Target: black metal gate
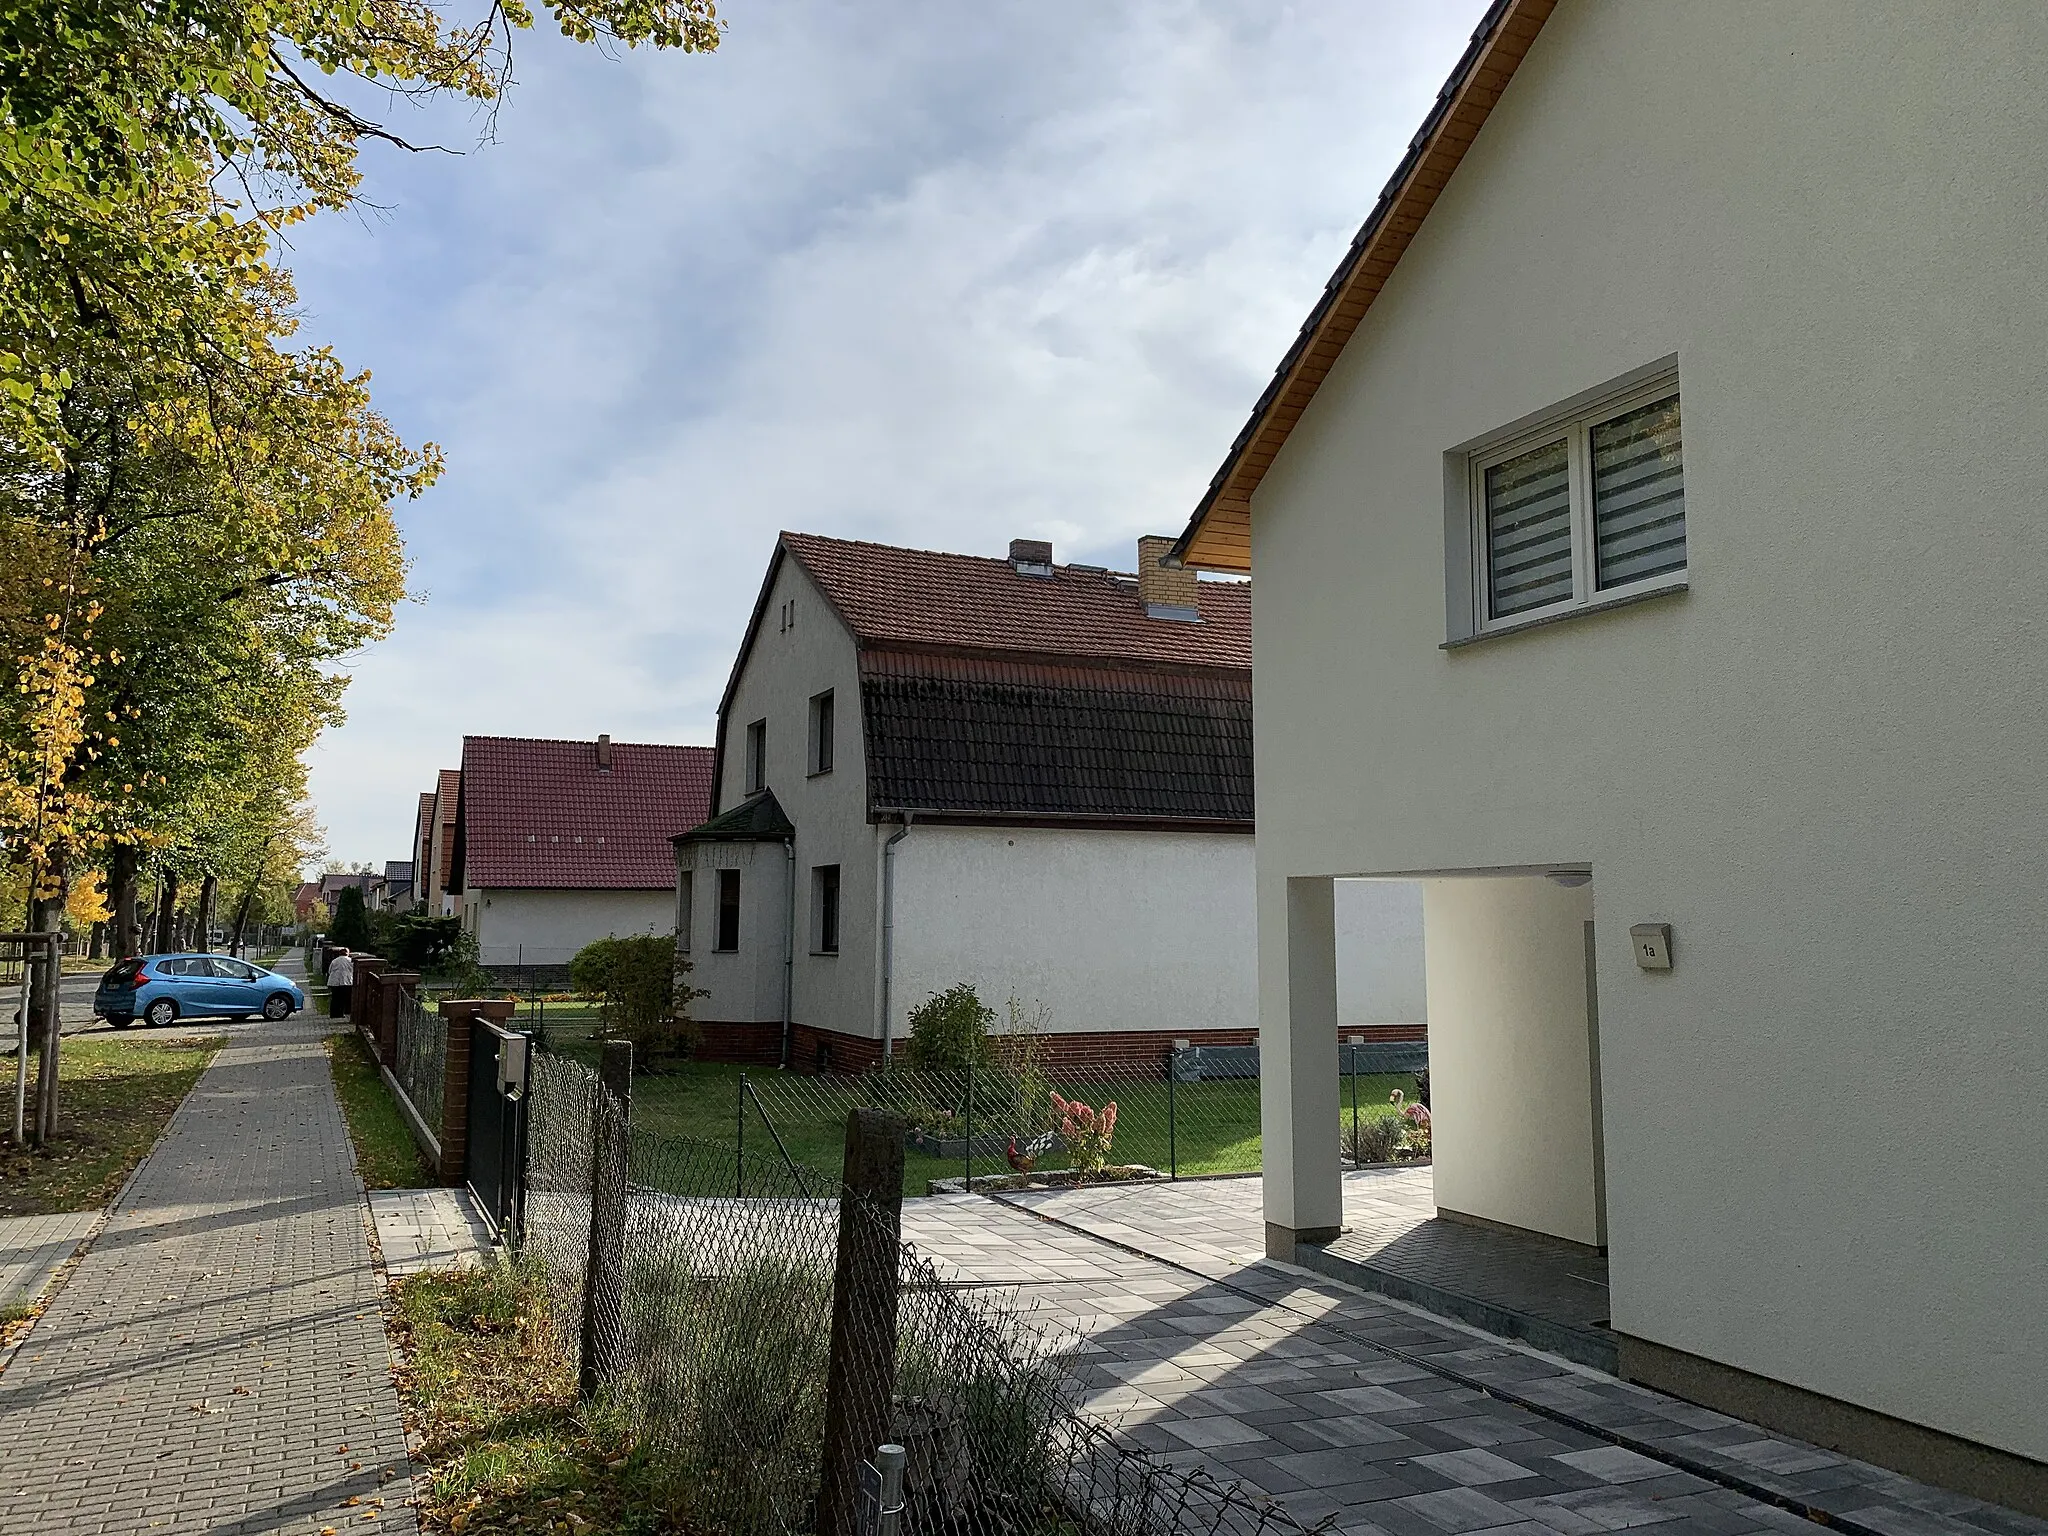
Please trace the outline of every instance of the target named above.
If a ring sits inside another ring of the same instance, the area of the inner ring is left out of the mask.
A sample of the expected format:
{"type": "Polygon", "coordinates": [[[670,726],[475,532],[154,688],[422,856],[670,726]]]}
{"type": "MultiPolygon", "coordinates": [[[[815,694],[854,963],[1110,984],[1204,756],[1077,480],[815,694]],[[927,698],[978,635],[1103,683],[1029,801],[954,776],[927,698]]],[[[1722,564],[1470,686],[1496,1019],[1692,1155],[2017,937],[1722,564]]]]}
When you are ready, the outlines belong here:
{"type": "Polygon", "coordinates": [[[468,1102],[467,1181],[478,1208],[502,1242],[516,1247],[522,1231],[526,1132],[525,1070],[530,1037],[480,1018],[474,1021],[469,1067],[468,1102]]]}

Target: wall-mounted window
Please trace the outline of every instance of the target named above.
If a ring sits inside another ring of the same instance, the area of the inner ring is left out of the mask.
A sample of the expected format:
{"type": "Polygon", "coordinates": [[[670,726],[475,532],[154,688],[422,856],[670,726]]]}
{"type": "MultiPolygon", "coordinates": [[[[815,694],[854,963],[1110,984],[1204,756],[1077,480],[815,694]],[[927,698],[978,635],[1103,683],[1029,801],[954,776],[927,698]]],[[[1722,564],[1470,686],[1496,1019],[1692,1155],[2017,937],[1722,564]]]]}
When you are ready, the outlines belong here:
{"type": "Polygon", "coordinates": [[[1462,544],[1469,559],[1469,586],[1453,571],[1452,638],[1527,623],[1685,585],[1687,574],[1687,542],[1680,402],[1676,377],[1667,373],[1495,440],[1465,456],[1462,544]],[[1460,595],[1467,600],[1469,618],[1458,613],[1460,595]]]}
{"type": "Polygon", "coordinates": [[[837,955],[840,947],[840,865],[815,866],[812,871],[812,949],[815,954],[837,955]]]}
{"type": "Polygon", "coordinates": [[[682,870],[678,873],[676,919],[676,939],[679,952],[688,954],[692,947],[693,914],[694,902],[694,871],[682,870]]]}
{"type": "Polygon", "coordinates": [[[796,603],[794,597],[784,601],[779,607],[779,617],[780,631],[785,633],[794,628],[796,620],[796,603]]]}
{"type": "Polygon", "coordinates": [[[834,694],[829,690],[812,697],[809,702],[808,771],[812,776],[832,772],[834,755],[834,694]]]}
{"type": "Polygon", "coordinates": [[[718,900],[714,949],[723,952],[737,951],[740,941],[740,871],[736,869],[719,869],[717,873],[717,890],[718,900]]]}
{"type": "Polygon", "coordinates": [[[745,767],[745,794],[757,794],[766,787],[766,746],[767,724],[765,718],[748,724],[746,731],[745,767]]]}

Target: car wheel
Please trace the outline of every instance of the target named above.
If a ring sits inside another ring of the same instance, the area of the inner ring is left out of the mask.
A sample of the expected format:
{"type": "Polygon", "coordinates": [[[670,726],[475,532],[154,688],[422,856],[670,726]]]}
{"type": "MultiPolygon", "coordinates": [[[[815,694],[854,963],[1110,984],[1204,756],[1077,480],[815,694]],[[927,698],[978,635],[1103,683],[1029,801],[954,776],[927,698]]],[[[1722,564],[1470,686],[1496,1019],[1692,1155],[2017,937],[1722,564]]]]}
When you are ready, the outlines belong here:
{"type": "Polygon", "coordinates": [[[107,1022],[113,1029],[124,1030],[132,1027],[134,1021],[132,1016],[107,1016],[107,1022]]]}
{"type": "Polygon", "coordinates": [[[284,993],[274,994],[266,1000],[262,1011],[264,1019],[275,1022],[287,1019],[293,1011],[292,999],[284,993]]]}
{"type": "Polygon", "coordinates": [[[166,998],[159,998],[151,1003],[145,1011],[145,1018],[148,1025],[154,1027],[163,1027],[175,1022],[179,1015],[179,1010],[174,1002],[166,998]]]}

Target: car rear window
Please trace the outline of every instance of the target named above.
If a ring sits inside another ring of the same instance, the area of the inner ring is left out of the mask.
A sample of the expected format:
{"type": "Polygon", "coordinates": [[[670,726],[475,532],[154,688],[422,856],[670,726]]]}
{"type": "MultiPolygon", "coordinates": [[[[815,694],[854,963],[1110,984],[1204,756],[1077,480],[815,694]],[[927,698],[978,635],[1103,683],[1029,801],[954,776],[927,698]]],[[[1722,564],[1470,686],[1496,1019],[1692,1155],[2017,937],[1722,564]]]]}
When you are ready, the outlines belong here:
{"type": "Polygon", "coordinates": [[[142,969],[144,962],[139,959],[129,959],[120,962],[106,972],[102,979],[102,985],[115,986],[126,985],[132,982],[137,973],[142,969]]]}

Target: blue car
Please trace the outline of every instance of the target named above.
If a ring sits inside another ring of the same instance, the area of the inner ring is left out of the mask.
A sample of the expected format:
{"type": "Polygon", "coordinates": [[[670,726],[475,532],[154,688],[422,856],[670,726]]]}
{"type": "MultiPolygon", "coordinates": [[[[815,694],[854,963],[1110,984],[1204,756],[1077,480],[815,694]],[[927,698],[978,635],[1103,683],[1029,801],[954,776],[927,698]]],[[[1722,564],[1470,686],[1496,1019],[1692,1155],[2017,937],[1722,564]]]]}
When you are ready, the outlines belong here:
{"type": "Polygon", "coordinates": [[[259,1014],[267,1020],[282,1021],[307,1005],[304,992],[292,980],[233,957],[208,954],[157,955],[123,960],[103,975],[94,996],[93,1012],[118,1029],[130,1027],[139,1017],[149,1025],[167,1025],[182,1017],[212,1017],[245,1018],[259,1014]]]}

